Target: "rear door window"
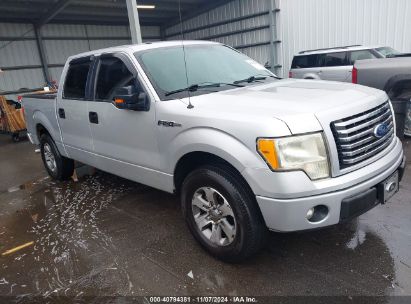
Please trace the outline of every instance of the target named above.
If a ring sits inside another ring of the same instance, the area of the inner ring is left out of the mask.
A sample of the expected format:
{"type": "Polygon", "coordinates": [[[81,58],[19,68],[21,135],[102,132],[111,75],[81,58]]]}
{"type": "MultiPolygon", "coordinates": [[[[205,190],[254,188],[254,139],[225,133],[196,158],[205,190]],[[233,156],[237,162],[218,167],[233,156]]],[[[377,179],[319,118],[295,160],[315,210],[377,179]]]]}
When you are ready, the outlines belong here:
{"type": "Polygon", "coordinates": [[[350,52],[350,62],[352,66],[356,60],[374,59],[377,58],[375,55],[368,50],[360,50],[358,51],[354,51],[350,52]]]}
{"type": "Polygon", "coordinates": [[[132,72],[130,71],[122,60],[116,57],[108,56],[100,59],[99,70],[96,83],[95,98],[97,100],[108,101],[112,101],[114,97],[114,92],[117,88],[135,85],[135,78],[132,72]]]}
{"type": "Polygon", "coordinates": [[[331,53],[321,54],[320,57],[321,66],[328,67],[340,66],[344,66],[349,65],[349,63],[347,57],[347,52],[335,52],[331,53]]]}
{"type": "Polygon", "coordinates": [[[310,68],[317,67],[318,65],[318,55],[314,54],[315,55],[307,55],[299,56],[295,56],[292,63],[292,69],[306,68],[310,68]]]}
{"type": "Polygon", "coordinates": [[[64,99],[85,99],[86,93],[86,88],[87,80],[91,65],[92,61],[86,59],[84,60],[75,60],[70,63],[69,67],[64,84],[63,95],[64,99]]]}

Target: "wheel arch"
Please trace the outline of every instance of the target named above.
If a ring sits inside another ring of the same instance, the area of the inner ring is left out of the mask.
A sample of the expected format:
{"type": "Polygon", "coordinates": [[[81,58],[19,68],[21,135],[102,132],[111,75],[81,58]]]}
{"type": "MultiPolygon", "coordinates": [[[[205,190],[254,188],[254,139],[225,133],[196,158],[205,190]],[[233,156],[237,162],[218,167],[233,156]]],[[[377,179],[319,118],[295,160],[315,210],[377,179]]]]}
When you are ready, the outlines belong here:
{"type": "Polygon", "coordinates": [[[182,133],[173,140],[167,147],[167,152],[165,160],[174,160],[167,163],[168,169],[166,170],[174,175],[174,189],[178,190],[182,183],[181,171],[186,173],[187,167],[192,169],[197,166],[209,163],[225,164],[233,169],[245,180],[241,173],[245,169],[249,167],[260,168],[266,168],[266,164],[262,158],[258,155],[256,151],[252,151],[248,146],[238,139],[231,135],[219,130],[211,128],[195,128],[182,133]]]}
{"type": "Polygon", "coordinates": [[[38,142],[40,142],[40,136],[46,133],[49,134],[52,139],[56,142],[55,134],[53,134],[53,127],[46,116],[42,112],[38,111],[35,111],[33,115],[33,120],[35,127],[36,134],[38,142]]]}
{"type": "Polygon", "coordinates": [[[230,169],[237,177],[242,179],[242,182],[244,182],[252,193],[251,189],[247,182],[238,169],[229,162],[223,158],[214,154],[208,152],[198,151],[195,151],[184,154],[178,161],[175,167],[174,174],[174,186],[177,193],[179,193],[182,184],[186,176],[195,169],[205,165],[213,165],[219,167],[225,167],[230,169]]]}
{"type": "Polygon", "coordinates": [[[67,157],[69,156],[65,149],[63,145],[59,127],[58,128],[57,122],[52,122],[48,119],[46,115],[39,111],[35,111],[33,115],[33,124],[34,130],[31,128],[31,132],[35,133],[33,137],[34,144],[40,144],[40,139],[43,134],[48,134],[56,145],[59,151],[63,156],[67,157]]]}
{"type": "Polygon", "coordinates": [[[50,133],[45,126],[41,123],[37,123],[35,127],[36,127],[36,135],[39,141],[40,139],[43,134],[47,134],[50,135],[50,133]]]}
{"type": "Polygon", "coordinates": [[[322,79],[315,73],[310,73],[312,72],[304,74],[302,78],[304,79],[311,80],[318,80],[322,79]]]}
{"type": "Polygon", "coordinates": [[[393,77],[389,78],[384,87],[384,91],[387,93],[390,98],[396,98],[396,89],[398,89],[402,86],[400,85],[409,84],[409,85],[411,89],[411,74],[398,74],[400,75],[391,76],[393,77]]]}

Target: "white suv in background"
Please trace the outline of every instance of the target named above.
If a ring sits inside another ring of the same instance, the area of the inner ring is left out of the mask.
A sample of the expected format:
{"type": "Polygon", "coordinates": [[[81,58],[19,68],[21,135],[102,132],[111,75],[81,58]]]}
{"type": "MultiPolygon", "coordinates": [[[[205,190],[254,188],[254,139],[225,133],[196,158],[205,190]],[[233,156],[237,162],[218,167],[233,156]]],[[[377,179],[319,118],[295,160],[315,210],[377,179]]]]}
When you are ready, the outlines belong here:
{"type": "Polygon", "coordinates": [[[289,74],[289,78],[311,79],[333,80],[334,81],[351,82],[353,65],[356,60],[372,59],[377,58],[384,58],[399,55],[399,52],[389,47],[366,47],[359,45],[355,45],[353,46],[348,46],[302,51],[298,54],[294,56],[289,74]]]}

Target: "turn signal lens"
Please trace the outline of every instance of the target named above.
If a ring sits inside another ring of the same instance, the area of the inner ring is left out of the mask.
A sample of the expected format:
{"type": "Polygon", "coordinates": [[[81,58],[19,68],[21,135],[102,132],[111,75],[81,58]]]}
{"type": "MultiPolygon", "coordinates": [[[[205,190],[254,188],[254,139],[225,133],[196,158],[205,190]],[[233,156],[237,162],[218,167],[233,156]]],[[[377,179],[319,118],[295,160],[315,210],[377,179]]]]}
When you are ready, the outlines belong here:
{"type": "Polygon", "coordinates": [[[124,103],[124,99],[116,98],[115,101],[116,104],[123,104],[124,103]]]}
{"type": "Polygon", "coordinates": [[[275,148],[275,144],[273,140],[271,139],[259,139],[258,142],[258,151],[264,159],[270,166],[273,169],[278,169],[279,165],[277,155],[275,148]]]}

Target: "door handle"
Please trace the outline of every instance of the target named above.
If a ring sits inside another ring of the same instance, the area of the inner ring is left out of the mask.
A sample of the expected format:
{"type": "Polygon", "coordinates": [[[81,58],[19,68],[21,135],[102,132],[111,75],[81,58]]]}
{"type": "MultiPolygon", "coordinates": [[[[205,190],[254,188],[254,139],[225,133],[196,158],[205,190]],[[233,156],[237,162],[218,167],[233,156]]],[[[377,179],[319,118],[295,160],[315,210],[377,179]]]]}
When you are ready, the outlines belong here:
{"type": "Polygon", "coordinates": [[[65,114],[65,110],[63,108],[59,108],[58,110],[58,114],[60,118],[65,119],[66,118],[65,114]]]}
{"type": "Polygon", "coordinates": [[[89,119],[90,123],[98,124],[99,123],[98,118],[98,114],[95,112],[89,112],[89,119]]]}

